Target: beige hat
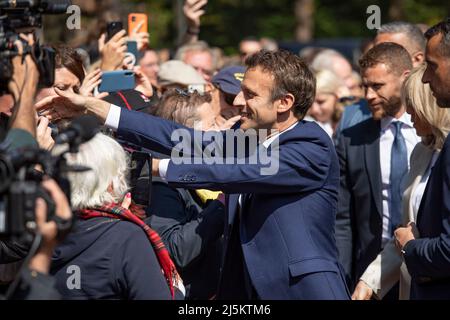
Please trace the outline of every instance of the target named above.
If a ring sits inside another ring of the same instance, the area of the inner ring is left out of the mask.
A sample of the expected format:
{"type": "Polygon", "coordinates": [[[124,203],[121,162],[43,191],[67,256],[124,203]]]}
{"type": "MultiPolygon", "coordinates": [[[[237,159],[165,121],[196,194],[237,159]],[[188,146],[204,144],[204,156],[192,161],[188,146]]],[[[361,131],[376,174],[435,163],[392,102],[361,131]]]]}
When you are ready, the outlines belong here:
{"type": "Polygon", "coordinates": [[[207,83],[200,74],[191,66],[181,61],[177,60],[171,60],[161,64],[160,69],[158,76],[159,82],[161,86],[165,86],[175,84],[179,84],[187,86],[192,85],[203,85],[207,83]]]}

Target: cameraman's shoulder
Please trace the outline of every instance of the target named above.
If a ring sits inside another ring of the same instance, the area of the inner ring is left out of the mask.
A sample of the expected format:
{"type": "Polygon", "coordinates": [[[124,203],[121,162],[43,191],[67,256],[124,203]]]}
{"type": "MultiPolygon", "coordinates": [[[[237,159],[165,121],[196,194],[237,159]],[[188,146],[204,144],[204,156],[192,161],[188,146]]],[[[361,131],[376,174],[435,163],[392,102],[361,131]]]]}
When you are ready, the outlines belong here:
{"type": "Polygon", "coordinates": [[[11,151],[17,149],[23,148],[30,147],[38,148],[38,144],[36,140],[28,131],[20,129],[12,128],[14,129],[9,130],[5,139],[1,144],[0,149],[2,150],[11,151]]]}

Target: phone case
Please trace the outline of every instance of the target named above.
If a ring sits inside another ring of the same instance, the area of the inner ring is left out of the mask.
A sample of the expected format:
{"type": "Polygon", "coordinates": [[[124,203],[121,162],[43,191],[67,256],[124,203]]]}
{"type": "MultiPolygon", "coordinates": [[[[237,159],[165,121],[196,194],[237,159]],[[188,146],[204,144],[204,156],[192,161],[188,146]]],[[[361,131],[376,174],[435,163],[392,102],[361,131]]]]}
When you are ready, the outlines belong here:
{"type": "Polygon", "coordinates": [[[107,41],[109,41],[115,34],[119,32],[123,29],[123,25],[122,22],[118,21],[114,21],[116,22],[111,22],[107,24],[107,41]]]}
{"type": "Polygon", "coordinates": [[[101,79],[102,81],[98,89],[99,92],[113,92],[125,90],[134,89],[135,85],[135,76],[133,71],[127,70],[119,70],[113,71],[103,72],[101,79]]]}
{"type": "Polygon", "coordinates": [[[146,14],[138,13],[132,13],[128,15],[128,29],[129,35],[131,35],[133,30],[143,21],[142,25],[141,25],[137,31],[138,33],[143,32],[147,32],[148,30],[148,18],[146,14]]]}

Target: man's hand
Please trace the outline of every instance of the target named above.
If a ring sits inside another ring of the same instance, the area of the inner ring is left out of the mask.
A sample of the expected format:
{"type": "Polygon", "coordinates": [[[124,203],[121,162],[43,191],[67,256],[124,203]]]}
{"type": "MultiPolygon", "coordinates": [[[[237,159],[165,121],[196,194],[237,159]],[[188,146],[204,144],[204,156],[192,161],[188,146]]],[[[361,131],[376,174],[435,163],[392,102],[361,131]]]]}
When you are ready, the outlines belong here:
{"type": "Polygon", "coordinates": [[[148,97],[152,97],[153,95],[153,89],[150,81],[146,75],[141,71],[141,67],[134,67],[133,70],[135,73],[136,85],[135,89],[143,94],[148,97]]]}
{"type": "Polygon", "coordinates": [[[51,135],[52,130],[49,126],[49,120],[45,117],[39,117],[38,122],[38,124],[36,134],[36,138],[40,148],[46,150],[51,150],[53,147],[55,143],[51,135]]]}
{"type": "MultiPolygon", "coordinates": [[[[53,221],[47,221],[47,205],[43,199],[39,198],[36,202],[36,207],[35,211],[37,228],[42,237],[42,241],[41,246],[37,254],[30,260],[29,267],[31,269],[43,273],[48,273],[50,266],[52,254],[54,249],[57,244],[57,239],[58,231],[56,223],[53,221]]],[[[43,188],[49,192],[55,204],[55,214],[62,219],[67,220],[72,219],[72,212],[70,208],[69,203],[65,195],[54,180],[47,180],[42,183],[43,188]]]]}
{"type": "Polygon", "coordinates": [[[197,30],[200,28],[200,18],[205,14],[205,10],[201,9],[208,3],[208,0],[186,0],[184,5],[183,7],[183,11],[187,21],[188,27],[197,30]]]}
{"type": "Polygon", "coordinates": [[[86,75],[81,86],[79,91],[81,95],[87,97],[91,97],[95,94],[93,94],[94,89],[100,85],[102,81],[101,78],[102,74],[101,69],[97,69],[86,75]]]}
{"type": "Polygon", "coordinates": [[[137,32],[141,27],[145,21],[141,21],[131,32],[129,39],[129,40],[138,42],[137,43],[137,47],[138,51],[142,51],[149,47],[149,38],[150,37],[148,32],[137,32]]]}
{"type": "Polygon", "coordinates": [[[357,285],[352,295],[352,300],[370,300],[372,296],[373,292],[373,291],[364,281],[360,280],[357,285]]]}
{"type": "Polygon", "coordinates": [[[57,121],[63,119],[71,119],[84,114],[90,113],[98,117],[101,121],[105,122],[109,111],[110,103],[100,100],[108,95],[107,93],[102,93],[96,97],[87,97],[68,91],[64,91],[54,87],[57,96],[53,96],[47,97],[38,102],[35,107],[42,115],[46,117],[51,121],[57,121]]]}
{"type": "MultiPolygon", "coordinates": [[[[24,50],[22,42],[20,40],[16,40],[14,44],[17,48],[18,52],[18,55],[12,58],[13,74],[8,86],[10,93],[14,96],[14,100],[17,101],[19,100],[20,96],[26,90],[33,89],[33,87],[35,92],[36,90],[39,79],[39,73],[37,67],[30,54],[27,54],[23,60],[23,52],[24,50]]],[[[20,33],[20,38],[28,42],[28,45],[33,46],[34,44],[34,39],[32,34],[26,35],[20,33]]]]}
{"type": "Polygon", "coordinates": [[[227,130],[234,126],[239,120],[240,122],[241,116],[239,115],[237,115],[227,120],[221,116],[220,115],[216,117],[216,121],[215,126],[218,130],[227,130]]]}
{"type": "Polygon", "coordinates": [[[105,44],[106,35],[102,34],[99,40],[99,51],[101,55],[101,70],[106,71],[112,71],[116,70],[121,69],[123,65],[123,61],[127,50],[126,41],[126,30],[122,30],[117,33],[105,44]]]}
{"type": "Polygon", "coordinates": [[[403,250],[403,249],[407,242],[408,242],[415,239],[416,228],[414,223],[410,222],[406,227],[397,228],[394,233],[394,235],[396,242],[397,247],[399,250],[403,250]]]}

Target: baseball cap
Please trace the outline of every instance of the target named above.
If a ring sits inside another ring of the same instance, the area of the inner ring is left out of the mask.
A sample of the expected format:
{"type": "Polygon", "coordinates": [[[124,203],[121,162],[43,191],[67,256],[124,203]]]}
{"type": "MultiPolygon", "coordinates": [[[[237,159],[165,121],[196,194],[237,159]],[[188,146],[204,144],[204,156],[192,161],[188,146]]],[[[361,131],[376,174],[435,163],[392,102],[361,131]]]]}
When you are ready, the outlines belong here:
{"type": "Polygon", "coordinates": [[[242,66],[230,66],[232,67],[227,67],[219,71],[212,79],[212,83],[219,86],[222,91],[229,94],[233,95],[237,95],[241,90],[241,83],[243,79],[246,68],[242,66]]]}
{"type": "Polygon", "coordinates": [[[171,60],[161,64],[158,74],[159,82],[160,86],[165,86],[175,84],[180,84],[185,86],[194,85],[203,85],[207,83],[200,74],[191,66],[181,61],[177,60],[171,60]]]}

